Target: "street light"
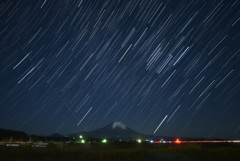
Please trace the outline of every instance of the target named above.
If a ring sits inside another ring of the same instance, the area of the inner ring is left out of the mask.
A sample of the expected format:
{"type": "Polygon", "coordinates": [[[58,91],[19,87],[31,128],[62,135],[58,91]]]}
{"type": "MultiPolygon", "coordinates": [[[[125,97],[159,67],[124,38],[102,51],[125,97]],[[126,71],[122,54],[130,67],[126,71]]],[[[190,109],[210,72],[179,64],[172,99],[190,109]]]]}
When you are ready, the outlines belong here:
{"type": "Polygon", "coordinates": [[[103,143],[107,143],[107,139],[103,139],[102,142],[103,143]]]}

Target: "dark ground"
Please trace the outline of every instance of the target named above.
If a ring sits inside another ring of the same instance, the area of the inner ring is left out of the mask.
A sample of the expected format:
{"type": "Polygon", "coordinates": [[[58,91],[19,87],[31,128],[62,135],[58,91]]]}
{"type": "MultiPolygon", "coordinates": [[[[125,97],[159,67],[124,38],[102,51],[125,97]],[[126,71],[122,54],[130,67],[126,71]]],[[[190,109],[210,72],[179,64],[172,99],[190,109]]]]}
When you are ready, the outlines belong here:
{"type": "Polygon", "coordinates": [[[96,144],[83,144],[53,145],[49,145],[45,148],[34,148],[29,145],[26,145],[18,147],[7,147],[3,145],[0,146],[0,160],[3,161],[191,161],[236,161],[240,160],[240,145],[231,143],[225,144],[224,143],[220,144],[217,143],[213,144],[178,144],[180,145],[172,144],[151,144],[123,143],[110,143],[104,144],[100,143],[96,144]]]}

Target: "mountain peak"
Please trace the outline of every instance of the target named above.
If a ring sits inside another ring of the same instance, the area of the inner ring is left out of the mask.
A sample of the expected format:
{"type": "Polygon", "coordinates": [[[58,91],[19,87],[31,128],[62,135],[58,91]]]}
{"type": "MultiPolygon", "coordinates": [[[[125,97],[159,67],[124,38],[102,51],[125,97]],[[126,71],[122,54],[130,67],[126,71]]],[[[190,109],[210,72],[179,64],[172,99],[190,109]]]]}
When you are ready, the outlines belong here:
{"type": "Polygon", "coordinates": [[[122,129],[126,129],[127,128],[126,125],[120,122],[114,122],[112,126],[112,129],[121,128],[122,129]]]}

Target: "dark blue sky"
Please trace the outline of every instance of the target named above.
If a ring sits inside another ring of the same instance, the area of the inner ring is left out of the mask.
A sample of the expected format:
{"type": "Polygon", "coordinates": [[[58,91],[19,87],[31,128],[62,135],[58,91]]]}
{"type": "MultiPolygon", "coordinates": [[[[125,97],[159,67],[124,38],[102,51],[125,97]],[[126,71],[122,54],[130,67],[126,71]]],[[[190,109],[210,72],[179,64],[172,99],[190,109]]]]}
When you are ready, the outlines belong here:
{"type": "Polygon", "coordinates": [[[142,133],[172,136],[203,137],[216,137],[239,138],[240,134],[240,6],[239,0],[227,1],[185,1],[148,1],[134,0],[130,1],[120,0],[106,1],[88,0],[45,0],[35,1],[25,0],[21,1],[3,0],[0,3],[0,120],[0,128],[19,130],[32,134],[48,135],[54,133],[66,134],[86,130],[92,130],[106,125],[115,121],[119,121],[142,133]]]}

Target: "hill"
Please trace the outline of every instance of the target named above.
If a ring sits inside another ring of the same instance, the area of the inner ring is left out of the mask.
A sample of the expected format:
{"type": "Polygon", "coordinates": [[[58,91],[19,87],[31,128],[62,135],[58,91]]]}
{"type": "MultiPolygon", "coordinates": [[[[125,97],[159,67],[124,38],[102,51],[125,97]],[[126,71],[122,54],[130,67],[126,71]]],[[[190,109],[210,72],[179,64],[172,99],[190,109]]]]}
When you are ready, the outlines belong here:
{"type": "Polygon", "coordinates": [[[29,136],[25,133],[21,131],[17,131],[13,130],[1,129],[0,127],[0,141],[6,140],[10,141],[11,139],[11,141],[18,140],[27,141],[29,140],[29,136]]]}

